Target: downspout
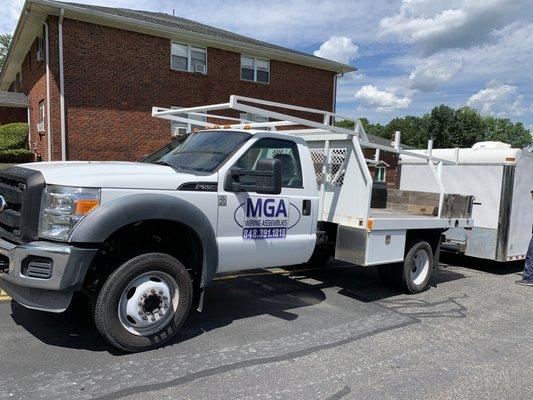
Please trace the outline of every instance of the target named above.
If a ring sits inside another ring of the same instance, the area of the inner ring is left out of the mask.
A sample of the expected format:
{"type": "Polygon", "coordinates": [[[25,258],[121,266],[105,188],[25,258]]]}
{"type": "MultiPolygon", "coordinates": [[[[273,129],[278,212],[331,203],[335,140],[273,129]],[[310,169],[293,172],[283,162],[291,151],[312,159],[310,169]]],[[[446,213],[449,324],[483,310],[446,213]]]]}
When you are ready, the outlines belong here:
{"type": "Polygon", "coordinates": [[[28,105],[27,112],[28,130],[28,144],[29,150],[32,150],[31,135],[31,113],[30,108],[28,105]]]}
{"type": "Polygon", "coordinates": [[[47,112],[47,127],[48,157],[48,161],[52,161],[52,150],[51,127],[51,113],[50,106],[51,108],[50,93],[50,78],[49,55],[49,27],[46,21],[43,24],[45,28],[45,52],[46,74],[46,88],[47,104],[46,108],[47,112]]]}
{"type": "MultiPolygon", "coordinates": [[[[337,85],[338,77],[342,77],[344,75],[343,71],[342,73],[336,74],[334,75],[333,88],[332,110],[332,113],[336,113],[336,103],[337,89],[337,85]]],[[[333,125],[335,122],[334,117],[333,120],[331,122],[333,125]]]]}
{"type": "Polygon", "coordinates": [[[58,36],[59,58],[59,67],[60,89],[60,115],[61,119],[60,123],[61,131],[61,160],[66,162],[66,130],[65,111],[64,88],[64,76],[63,53],[63,29],[64,9],[60,9],[60,16],[58,24],[58,36]]]}

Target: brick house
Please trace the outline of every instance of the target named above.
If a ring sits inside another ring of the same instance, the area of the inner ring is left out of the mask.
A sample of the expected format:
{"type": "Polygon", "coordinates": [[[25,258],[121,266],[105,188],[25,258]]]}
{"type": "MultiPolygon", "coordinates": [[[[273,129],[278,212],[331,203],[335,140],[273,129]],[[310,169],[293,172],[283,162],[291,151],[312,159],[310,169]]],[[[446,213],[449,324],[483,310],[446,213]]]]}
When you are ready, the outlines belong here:
{"type": "Polygon", "coordinates": [[[27,96],[22,93],[0,91],[0,125],[18,122],[27,122],[28,118],[28,101],[27,96]]]}
{"type": "Polygon", "coordinates": [[[0,79],[0,91],[18,92],[27,96],[27,103],[17,117],[29,116],[31,146],[42,160],[135,160],[168,143],[172,134],[191,127],[171,126],[168,121],[151,118],[151,106],[184,107],[227,101],[230,93],[333,111],[335,107],[336,80],[339,74],[354,71],[354,67],[260,41],[167,14],[42,0],[27,0],[16,29],[5,67],[0,79]]]}

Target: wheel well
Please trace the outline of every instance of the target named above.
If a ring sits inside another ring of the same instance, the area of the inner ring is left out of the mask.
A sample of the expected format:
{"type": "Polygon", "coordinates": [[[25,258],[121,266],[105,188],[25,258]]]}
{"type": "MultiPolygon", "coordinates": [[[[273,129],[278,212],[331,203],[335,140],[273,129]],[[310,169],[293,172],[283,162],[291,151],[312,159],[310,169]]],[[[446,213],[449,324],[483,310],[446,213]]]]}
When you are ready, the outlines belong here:
{"type": "Polygon", "coordinates": [[[413,244],[419,241],[425,241],[429,243],[432,249],[434,256],[437,252],[439,247],[441,237],[443,230],[437,229],[423,229],[421,230],[408,230],[406,236],[406,240],[405,253],[407,253],[413,244]]]}
{"type": "Polygon", "coordinates": [[[153,252],[166,253],[176,258],[183,263],[189,272],[194,283],[198,282],[202,271],[203,253],[201,240],[193,229],[184,224],[173,221],[163,220],[143,220],[124,226],[109,236],[102,245],[91,265],[85,279],[84,288],[89,289],[96,287],[117,268],[126,261],[138,255],[153,252]]]}

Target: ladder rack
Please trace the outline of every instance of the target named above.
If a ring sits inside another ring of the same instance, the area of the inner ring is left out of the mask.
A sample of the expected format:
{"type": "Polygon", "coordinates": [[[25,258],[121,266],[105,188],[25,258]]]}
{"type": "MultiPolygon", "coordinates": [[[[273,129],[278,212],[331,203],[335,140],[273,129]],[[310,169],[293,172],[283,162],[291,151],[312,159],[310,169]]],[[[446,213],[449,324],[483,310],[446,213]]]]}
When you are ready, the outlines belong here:
{"type": "MultiPolygon", "coordinates": [[[[322,168],[322,180],[320,191],[322,203],[321,207],[323,212],[325,194],[331,162],[330,153],[334,143],[339,141],[352,142],[356,160],[363,179],[360,183],[365,185],[368,196],[368,210],[370,206],[370,200],[373,182],[368,166],[377,164],[380,160],[380,151],[407,155],[425,160],[439,188],[440,195],[439,212],[440,217],[446,191],[441,178],[443,164],[457,164],[459,159],[448,159],[432,156],[433,141],[429,139],[427,149],[425,153],[416,152],[402,149],[400,143],[400,132],[396,132],[394,142],[389,146],[371,142],[368,137],[361,122],[358,120],[328,111],[235,95],[231,95],[228,103],[223,103],[176,109],[153,107],[151,116],[169,120],[203,127],[207,129],[235,129],[258,130],[286,128],[280,130],[279,133],[298,136],[306,140],[311,148],[316,146],[313,142],[322,146],[325,155],[322,168]],[[275,121],[257,122],[225,115],[213,114],[214,111],[228,112],[232,110],[250,115],[261,116],[275,121]],[[354,122],[354,130],[335,126],[335,120],[346,120],[354,122]],[[285,110],[291,113],[304,113],[315,116],[317,120],[304,118],[286,113],[272,110],[285,110]],[[371,160],[365,158],[362,148],[371,148],[375,150],[375,157],[371,160]],[[222,125],[208,121],[210,120],[229,122],[222,125]],[[200,117],[204,120],[195,119],[190,117],[200,117]]],[[[367,212],[363,219],[369,218],[367,212]]]]}

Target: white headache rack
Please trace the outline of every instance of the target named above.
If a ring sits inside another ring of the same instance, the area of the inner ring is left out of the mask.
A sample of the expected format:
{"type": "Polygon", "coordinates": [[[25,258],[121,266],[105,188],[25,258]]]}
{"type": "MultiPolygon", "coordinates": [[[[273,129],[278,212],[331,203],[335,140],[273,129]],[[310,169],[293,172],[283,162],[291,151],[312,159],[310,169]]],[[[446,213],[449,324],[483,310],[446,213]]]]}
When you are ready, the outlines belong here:
{"type": "MultiPolygon", "coordinates": [[[[318,216],[319,220],[352,227],[380,229],[391,229],[398,224],[406,229],[412,225],[413,229],[438,227],[443,225],[443,219],[447,224],[451,224],[450,199],[442,180],[442,164],[456,164],[458,160],[435,157],[432,153],[432,140],[428,142],[428,148],[424,153],[401,149],[399,131],[390,146],[371,142],[368,137],[360,121],[328,111],[245,97],[232,95],[227,103],[216,104],[187,108],[173,109],[153,107],[152,116],[211,129],[275,130],[282,134],[298,136],[305,139],[310,149],[319,188],[320,209],[318,216]],[[389,213],[385,219],[383,213],[374,215],[371,205],[373,182],[369,166],[380,163],[380,154],[383,151],[410,156],[425,160],[439,189],[436,199],[436,209],[433,216],[425,218],[405,218],[397,213],[389,213]],[[354,130],[335,126],[335,120],[348,120],[354,122],[354,130]],[[376,150],[373,159],[366,159],[362,148],[370,148],[376,150]],[[243,115],[261,117],[266,121],[256,122],[236,117],[243,115]]],[[[463,215],[460,223],[456,218],[455,223],[465,226],[469,223],[463,215]]]]}

